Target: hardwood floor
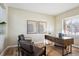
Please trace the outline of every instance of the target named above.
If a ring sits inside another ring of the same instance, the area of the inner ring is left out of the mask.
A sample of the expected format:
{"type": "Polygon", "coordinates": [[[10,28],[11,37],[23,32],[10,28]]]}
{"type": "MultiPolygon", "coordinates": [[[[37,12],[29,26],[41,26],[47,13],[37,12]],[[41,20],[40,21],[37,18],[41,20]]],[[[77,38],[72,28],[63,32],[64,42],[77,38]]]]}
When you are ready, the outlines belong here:
{"type": "MultiPolygon", "coordinates": [[[[53,46],[47,45],[46,48],[46,52],[47,56],[61,56],[61,48],[53,46]]],[[[5,53],[4,52],[4,56],[18,56],[17,53],[18,49],[15,47],[7,49],[5,53]]],[[[72,53],[67,55],[68,56],[79,56],[79,48],[77,48],[73,47],[72,49],[72,53]]]]}
{"type": "MultiPolygon", "coordinates": [[[[47,50],[45,51],[47,51],[47,55],[50,56],[61,56],[62,51],[60,47],[51,46],[47,46],[47,50]]],[[[79,56],[79,48],[72,47],[72,53],[65,56],[79,56]]]]}
{"type": "Polygon", "coordinates": [[[18,56],[18,52],[17,54],[18,50],[18,48],[14,47],[10,47],[12,48],[8,48],[4,53],[4,56],[18,56]]]}

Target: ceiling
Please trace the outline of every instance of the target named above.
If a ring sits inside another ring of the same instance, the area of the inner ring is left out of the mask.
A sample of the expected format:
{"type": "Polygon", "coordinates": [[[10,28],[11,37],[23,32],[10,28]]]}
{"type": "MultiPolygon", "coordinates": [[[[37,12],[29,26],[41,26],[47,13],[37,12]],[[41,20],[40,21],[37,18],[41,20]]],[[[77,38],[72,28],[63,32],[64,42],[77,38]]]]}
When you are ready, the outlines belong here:
{"type": "Polygon", "coordinates": [[[75,8],[79,6],[79,3],[8,3],[8,6],[11,7],[22,9],[34,12],[36,12],[44,14],[53,15],[57,15],[61,13],[65,12],[71,9],[75,8]]]}

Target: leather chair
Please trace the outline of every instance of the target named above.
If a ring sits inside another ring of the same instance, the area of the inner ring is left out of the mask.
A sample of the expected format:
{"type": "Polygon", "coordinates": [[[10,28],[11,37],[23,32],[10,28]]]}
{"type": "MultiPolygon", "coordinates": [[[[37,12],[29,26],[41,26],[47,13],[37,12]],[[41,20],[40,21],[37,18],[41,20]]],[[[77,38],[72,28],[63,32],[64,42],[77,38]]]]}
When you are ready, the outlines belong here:
{"type": "Polygon", "coordinates": [[[21,55],[20,54],[23,56],[39,56],[46,55],[46,47],[45,46],[40,48],[36,46],[35,46],[34,42],[33,42],[30,40],[25,40],[24,35],[19,35],[18,38],[19,38],[18,43],[18,49],[19,51],[17,52],[22,52],[17,54],[21,55]]]}
{"type": "Polygon", "coordinates": [[[21,49],[20,42],[22,41],[26,41],[31,42],[31,40],[26,40],[23,34],[22,34],[18,36],[18,56],[22,55],[21,54],[21,49]]]}

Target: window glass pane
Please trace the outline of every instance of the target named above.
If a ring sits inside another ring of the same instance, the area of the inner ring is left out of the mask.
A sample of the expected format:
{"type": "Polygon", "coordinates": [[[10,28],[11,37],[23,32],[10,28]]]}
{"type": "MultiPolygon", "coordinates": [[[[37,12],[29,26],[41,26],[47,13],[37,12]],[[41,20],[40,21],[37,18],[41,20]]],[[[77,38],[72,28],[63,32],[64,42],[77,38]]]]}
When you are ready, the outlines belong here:
{"type": "Polygon", "coordinates": [[[76,17],[69,18],[64,20],[64,33],[68,34],[72,34],[72,35],[76,34],[79,35],[79,16],[74,16],[76,17]]]}

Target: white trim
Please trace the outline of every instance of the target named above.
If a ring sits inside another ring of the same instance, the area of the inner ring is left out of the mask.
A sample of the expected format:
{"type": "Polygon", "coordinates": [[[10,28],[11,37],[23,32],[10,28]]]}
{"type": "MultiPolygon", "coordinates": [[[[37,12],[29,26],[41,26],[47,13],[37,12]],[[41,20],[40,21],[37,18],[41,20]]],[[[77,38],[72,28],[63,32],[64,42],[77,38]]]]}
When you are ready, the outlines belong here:
{"type": "Polygon", "coordinates": [[[5,51],[9,48],[13,47],[17,47],[19,45],[10,45],[12,46],[7,46],[2,52],[0,55],[0,56],[4,56],[5,51]]]}
{"type": "Polygon", "coordinates": [[[79,48],[79,46],[73,45],[72,44],[73,47],[78,48],[79,48]]]}

